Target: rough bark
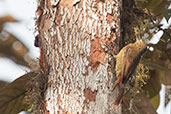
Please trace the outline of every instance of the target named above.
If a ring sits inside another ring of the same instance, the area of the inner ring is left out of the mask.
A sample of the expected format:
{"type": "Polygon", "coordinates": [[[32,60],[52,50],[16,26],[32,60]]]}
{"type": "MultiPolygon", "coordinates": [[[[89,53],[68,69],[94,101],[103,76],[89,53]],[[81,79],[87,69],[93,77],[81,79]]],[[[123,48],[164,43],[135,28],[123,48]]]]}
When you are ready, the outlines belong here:
{"type": "Polygon", "coordinates": [[[114,76],[112,66],[109,62],[109,55],[105,52],[105,48],[104,44],[112,44],[113,53],[117,53],[119,49],[120,39],[115,35],[120,36],[120,17],[121,1],[117,0],[41,0],[37,11],[38,15],[37,23],[39,35],[39,45],[41,52],[40,61],[40,65],[42,69],[46,72],[48,79],[44,102],[46,114],[116,114],[114,113],[121,114],[121,106],[111,106],[112,103],[117,95],[117,91],[113,92],[111,90],[113,86],[114,76]]]}

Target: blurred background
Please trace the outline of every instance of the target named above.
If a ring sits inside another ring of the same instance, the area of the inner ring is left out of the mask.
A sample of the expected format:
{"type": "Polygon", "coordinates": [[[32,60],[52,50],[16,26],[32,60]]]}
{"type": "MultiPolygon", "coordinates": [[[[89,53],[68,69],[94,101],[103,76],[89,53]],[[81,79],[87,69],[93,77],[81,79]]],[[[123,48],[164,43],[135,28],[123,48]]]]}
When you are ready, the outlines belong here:
{"type": "Polygon", "coordinates": [[[0,80],[3,80],[11,82],[20,76],[31,70],[27,67],[27,63],[32,64],[32,59],[37,59],[39,56],[39,49],[35,47],[34,46],[35,31],[34,22],[36,7],[37,5],[36,0],[0,0],[0,17],[2,21],[0,23],[1,30],[0,45],[0,51],[1,49],[0,56],[0,80]],[[2,36],[6,36],[6,39],[2,39],[5,38],[2,36]]]}
{"type": "MultiPolygon", "coordinates": [[[[37,1],[35,0],[0,0],[0,80],[8,82],[11,82],[17,78],[33,69],[35,65],[38,60],[39,54],[39,49],[34,46],[34,40],[37,33],[35,31],[34,19],[36,16],[37,1]]],[[[162,85],[160,93],[160,103],[158,108],[157,111],[159,114],[171,114],[171,102],[167,104],[166,108],[165,105],[165,87],[162,83],[162,85]]],[[[171,20],[170,18],[168,22],[164,19],[161,21],[166,25],[171,24],[171,20]]],[[[159,38],[164,34],[160,31],[155,37],[159,38]]],[[[154,40],[154,42],[156,41],[158,40],[154,40]]]]}

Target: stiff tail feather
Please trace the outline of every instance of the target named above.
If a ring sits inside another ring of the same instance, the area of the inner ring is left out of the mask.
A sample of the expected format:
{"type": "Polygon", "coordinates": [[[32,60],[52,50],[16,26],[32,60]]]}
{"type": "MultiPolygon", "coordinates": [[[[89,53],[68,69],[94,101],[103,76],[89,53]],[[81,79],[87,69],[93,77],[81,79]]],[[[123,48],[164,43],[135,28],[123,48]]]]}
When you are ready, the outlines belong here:
{"type": "Polygon", "coordinates": [[[124,92],[124,88],[120,88],[119,93],[116,99],[113,103],[115,105],[119,105],[123,96],[124,92]]]}

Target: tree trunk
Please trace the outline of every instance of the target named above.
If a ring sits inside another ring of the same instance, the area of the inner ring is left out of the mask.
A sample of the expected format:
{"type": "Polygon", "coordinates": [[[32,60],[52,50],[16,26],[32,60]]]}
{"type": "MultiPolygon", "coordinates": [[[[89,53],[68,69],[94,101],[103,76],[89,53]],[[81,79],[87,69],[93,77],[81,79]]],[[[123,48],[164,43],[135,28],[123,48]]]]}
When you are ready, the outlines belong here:
{"type": "Polygon", "coordinates": [[[113,58],[105,51],[107,49],[104,44],[112,44],[112,48],[115,55],[118,51],[120,46],[121,39],[115,36],[120,36],[120,18],[121,0],[41,0],[37,12],[38,15],[37,24],[39,35],[39,45],[41,52],[40,61],[40,65],[43,70],[47,75],[48,78],[44,101],[44,110],[46,114],[116,114],[121,114],[121,107],[111,105],[115,99],[119,91],[112,92],[111,90],[113,86],[115,74],[113,73],[114,69],[112,66],[114,63],[110,64],[109,58],[113,58]]]}

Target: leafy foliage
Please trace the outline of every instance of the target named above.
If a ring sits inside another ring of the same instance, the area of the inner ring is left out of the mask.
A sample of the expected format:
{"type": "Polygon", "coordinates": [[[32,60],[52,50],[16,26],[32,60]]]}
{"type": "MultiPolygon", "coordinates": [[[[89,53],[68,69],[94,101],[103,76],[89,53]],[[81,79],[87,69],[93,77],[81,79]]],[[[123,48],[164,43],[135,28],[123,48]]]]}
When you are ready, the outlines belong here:
{"type": "Polygon", "coordinates": [[[31,73],[27,73],[27,74],[20,77],[5,87],[1,89],[0,90],[0,113],[3,114],[16,114],[24,110],[28,110],[30,107],[29,105],[24,102],[23,102],[29,89],[29,86],[28,88],[27,84],[29,81],[30,80],[36,76],[37,76],[37,73],[33,72],[29,72],[31,73]]]}
{"type": "MultiPolygon", "coordinates": [[[[123,31],[122,36],[124,36],[124,39],[126,43],[133,42],[137,39],[144,37],[150,40],[154,37],[154,35],[160,31],[164,31],[162,36],[157,44],[152,44],[147,47],[149,47],[153,49],[153,51],[148,50],[146,54],[143,57],[141,63],[147,67],[148,67],[149,71],[150,71],[149,75],[150,79],[149,79],[147,84],[142,84],[145,85],[141,90],[141,85],[138,91],[145,95],[146,95],[146,99],[148,98],[156,110],[159,105],[159,92],[161,88],[161,84],[170,85],[171,85],[171,55],[170,57],[171,51],[171,42],[170,38],[171,32],[171,25],[169,25],[165,27],[160,23],[163,18],[164,18],[168,21],[170,19],[171,11],[169,8],[168,10],[169,4],[169,0],[132,0],[124,1],[126,0],[123,1],[124,5],[124,12],[126,12],[122,14],[127,16],[123,16],[123,31]]],[[[130,92],[130,94],[134,94],[136,99],[137,89],[134,93],[130,92]]],[[[127,105],[126,104],[124,108],[128,109],[127,105]]],[[[134,88],[136,88],[136,82],[135,81],[134,88]]],[[[137,75],[136,78],[137,80],[137,75]]],[[[126,96],[128,95],[127,93],[126,96]]]]}
{"type": "Polygon", "coordinates": [[[169,9],[162,12],[163,17],[165,17],[167,21],[170,19],[171,15],[171,9],[169,9]]]}
{"type": "MultiPolygon", "coordinates": [[[[26,100],[28,94],[26,94],[30,91],[29,88],[30,87],[28,83],[31,81],[33,77],[37,76],[37,74],[35,71],[22,76],[11,83],[9,85],[9,83],[4,81],[0,81],[0,114],[16,114],[24,110],[28,110],[31,106],[29,101],[29,103],[23,102],[26,101],[29,99],[26,100]]],[[[0,57],[3,57],[8,58],[15,62],[17,64],[22,65],[31,69],[38,68],[35,60],[33,60],[31,56],[28,55],[29,49],[21,40],[14,35],[4,29],[5,24],[10,22],[13,23],[19,22],[18,20],[13,17],[9,15],[5,15],[7,16],[1,16],[0,19],[0,57]],[[32,64],[35,63],[36,63],[36,64],[32,64]]],[[[32,85],[34,85],[33,82],[32,85]]]]}
{"type": "MultiPolygon", "coordinates": [[[[27,84],[35,75],[36,77],[36,73],[32,72],[22,76],[11,83],[9,85],[9,83],[4,81],[0,81],[0,114],[16,114],[24,110],[28,110],[30,107],[30,105],[25,102],[23,102],[27,94],[29,86],[28,88],[27,84]]],[[[31,69],[35,68],[35,66],[30,65],[30,61],[31,62],[35,63],[35,59],[34,61],[28,54],[29,48],[28,50],[27,46],[14,35],[5,30],[4,29],[4,25],[8,22],[18,22],[18,20],[11,16],[7,15],[8,16],[4,16],[0,17],[0,57],[4,57],[8,58],[12,60],[17,64],[25,66],[31,69]]]]}
{"type": "Polygon", "coordinates": [[[168,9],[170,2],[169,0],[135,0],[136,3],[138,7],[144,8],[148,8],[146,9],[151,10],[149,11],[155,15],[153,16],[157,16],[161,19],[164,17],[168,20],[170,16],[168,15],[171,15],[171,10],[169,9],[168,9]]]}

